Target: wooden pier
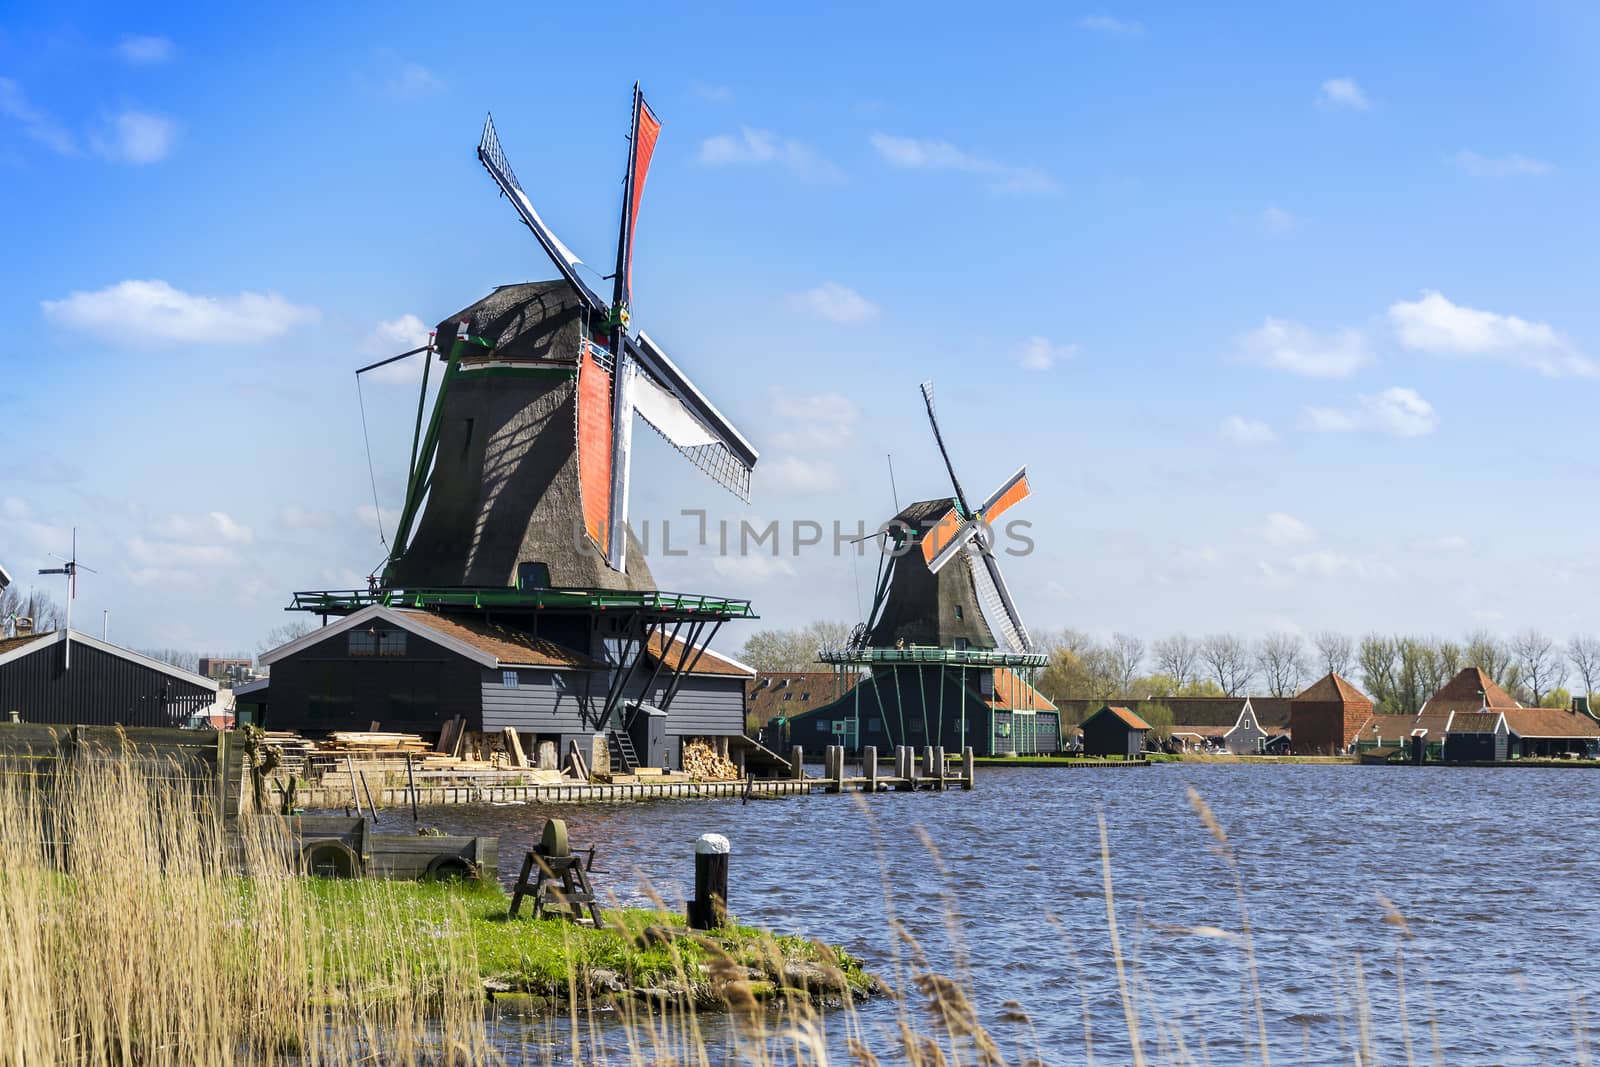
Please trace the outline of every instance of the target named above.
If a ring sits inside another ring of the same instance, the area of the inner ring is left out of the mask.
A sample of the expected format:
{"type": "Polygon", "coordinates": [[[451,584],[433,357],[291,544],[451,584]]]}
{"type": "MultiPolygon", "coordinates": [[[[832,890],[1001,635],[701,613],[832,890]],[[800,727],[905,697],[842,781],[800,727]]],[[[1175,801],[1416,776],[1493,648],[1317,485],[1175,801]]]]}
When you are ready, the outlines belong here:
{"type": "MultiPolygon", "coordinates": [[[[375,788],[369,794],[381,812],[415,805],[608,803],[662,799],[769,798],[852,792],[900,792],[974,788],[975,763],[970,746],[962,754],[960,773],[950,774],[943,748],[926,748],[922,753],[905,746],[895,754],[893,773],[882,775],[875,747],[864,749],[857,774],[848,773],[844,747],[828,746],[824,751],[824,773],[820,778],[804,774],[804,751],[798,746],[791,751],[789,777],[712,782],[657,782],[646,780],[612,783],[570,781],[520,784],[440,784],[375,788]]],[[[300,786],[295,793],[297,804],[308,810],[346,807],[351,802],[349,789],[300,786]]]]}

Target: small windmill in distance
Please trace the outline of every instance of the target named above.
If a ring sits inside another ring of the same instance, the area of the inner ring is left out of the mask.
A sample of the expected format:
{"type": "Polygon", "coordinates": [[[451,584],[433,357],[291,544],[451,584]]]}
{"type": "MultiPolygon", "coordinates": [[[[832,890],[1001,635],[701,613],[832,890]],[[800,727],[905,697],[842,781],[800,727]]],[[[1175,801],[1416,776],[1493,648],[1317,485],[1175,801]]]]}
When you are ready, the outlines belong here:
{"type": "Polygon", "coordinates": [[[74,526],[72,533],[71,558],[65,558],[50,552],[51,557],[61,561],[65,565],[57,568],[40,569],[38,573],[42,575],[53,574],[66,575],[68,584],[68,592],[65,623],[66,637],[64,643],[64,670],[70,669],[70,649],[72,604],[75,597],[77,573],[80,569],[92,573],[99,573],[94,569],[81,564],[76,560],[76,530],[74,526]]]}

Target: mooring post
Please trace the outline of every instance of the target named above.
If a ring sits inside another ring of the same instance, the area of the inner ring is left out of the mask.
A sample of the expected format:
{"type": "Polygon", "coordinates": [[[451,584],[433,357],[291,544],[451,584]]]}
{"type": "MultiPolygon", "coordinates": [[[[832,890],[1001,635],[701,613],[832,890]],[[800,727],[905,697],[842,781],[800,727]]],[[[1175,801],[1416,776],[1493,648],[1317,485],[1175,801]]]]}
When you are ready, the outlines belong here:
{"type": "Polygon", "coordinates": [[[936,789],[942,791],[946,786],[946,770],[945,751],[943,746],[936,746],[933,750],[934,765],[936,778],[936,789]]]}
{"type": "Polygon", "coordinates": [[[796,745],[791,748],[790,763],[792,779],[801,780],[805,779],[804,766],[804,754],[802,746],[796,745]]]}
{"type": "Polygon", "coordinates": [[[863,751],[863,768],[866,781],[866,791],[875,794],[878,787],[878,771],[877,750],[876,746],[866,746],[863,751]]]}
{"type": "Polygon", "coordinates": [[[909,746],[899,745],[896,750],[895,776],[898,780],[896,784],[896,789],[902,791],[914,789],[914,763],[909,746]]]}
{"type": "Polygon", "coordinates": [[[720,927],[726,919],[728,893],[730,844],[726,836],[707,832],[695,841],[695,896],[688,905],[688,924],[691,929],[708,930],[720,927]]]}
{"type": "Polygon", "coordinates": [[[974,747],[967,746],[962,749],[962,789],[971,791],[974,787],[975,763],[974,747]]]}
{"type": "MultiPolygon", "coordinates": [[[[922,767],[922,776],[925,782],[932,779],[940,772],[935,768],[934,755],[935,749],[931,746],[925,746],[923,750],[922,767]]],[[[934,784],[932,788],[938,788],[938,784],[934,784]]]]}

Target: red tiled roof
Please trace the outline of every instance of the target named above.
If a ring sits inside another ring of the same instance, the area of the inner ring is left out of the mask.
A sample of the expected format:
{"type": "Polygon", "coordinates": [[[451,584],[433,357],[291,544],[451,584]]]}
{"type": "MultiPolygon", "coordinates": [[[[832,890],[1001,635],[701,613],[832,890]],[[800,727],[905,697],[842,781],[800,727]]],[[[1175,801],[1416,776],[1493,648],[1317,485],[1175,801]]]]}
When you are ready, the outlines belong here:
{"type": "Polygon", "coordinates": [[[674,670],[680,670],[685,661],[692,667],[690,673],[697,675],[723,675],[749,678],[756,674],[752,670],[708,648],[699,649],[680,639],[670,641],[670,649],[664,657],[663,650],[668,648],[668,640],[662,633],[652,633],[647,646],[647,655],[674,670]]]}
{"type": "Polygon", "coordinates": [[[1046,711],[1057,711],[1057,706],[1015,672],[1007,668],[995,668],[993,674],[994,678],[993,695],[987,702],[992,709],[1026,709],[1046,711]]]}
{"type": "Polygon", "coordinates": [[[1293,698],[1297,702],[1343,703],[1372,704],[1372,700],[1353,685],[1335,672],[1330,672],[1293,698]]]}
{"type": "Polygon", "coordinates": [[[1497,708],[1518,708],[1520,704],[1477,667],[1469,667],[1463,669],[1438,690],[1424,705],[1425,711],[1436,713],[1455,711],[1476,712],[1485,706],[1497,708]]]}
{"type": "Polygon", "coordinates": [[[541,666],[595,669],[602,666],[581,654],[550,641],[474,617],[453,617],[418,611],[407,611],[406,618],[432,630],[494,657],[501,664],[507,666],[541,666]]]}
{"type": "Polygon", "coordinates": [[[1370,716],[1359,728],[1355,736],[1346,740],[1368,742],[1376,739],[1383,743],[1393,743],[1411,736],[1415,730],[1426,730],[1428,742],[1443,741],[1450,716],[1450,712],[1436,712],[1426,710],[1416,715],[1380,714],[1370,716]]]}
{"type": "Polygon", "coordinates": [[[1512,708],[1503,710],[1510,731],[1523,738],[1600,738],[1600,723],[1589,716],[1568,708],[1512,708]]]}
{"type": "Polygon", "coordinates": [[[750,679],[746,687],[748,712],[756,716],[762,726],[779,716],[789,718],[802,712],[832,703],[843,693],[848,693],[857,681],[854,675],[847,674],[836,676],[833,671],[823,672],[763,672],[750,679]]]}
{"type": "Polygon", "coordinates": [[[1457,712],[1450,721],[1449,732],[1453,734],[1491,734],[1495,732],[1502,713],[1497,710],[1485,713],[1477,712],[1457,712]]]}
{"type": "Polygon", "coordinates": [[[20,635],[12,638],[0,638],[0,656],[10,652],[34,641],[53,635],[54,631],[47,631],[20,635]]]}
{"type": "MultiPolygon", "coordinates": [[[[1150,725],[1128,708],[1123,706],[1105,705],[1096,715],[1108,712],[1130,728],[1147,731],[1153,728],[1150,725]]],[[[1090,716],[1091,720],[1096,716],[1090,716]]]]}

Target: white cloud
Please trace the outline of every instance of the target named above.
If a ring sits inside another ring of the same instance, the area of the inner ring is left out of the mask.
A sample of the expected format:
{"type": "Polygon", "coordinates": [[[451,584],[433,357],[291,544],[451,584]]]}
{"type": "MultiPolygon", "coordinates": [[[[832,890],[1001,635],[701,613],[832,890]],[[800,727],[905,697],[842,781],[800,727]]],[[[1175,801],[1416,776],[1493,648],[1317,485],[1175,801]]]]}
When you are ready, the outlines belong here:
{"type": "Polygon", "coordinates": [[[166,539],[196,543],[219,541],[231,544],[247,544],[253,541],[253,531],[225,512],[213,511],[200,516],[174,514],[154,525],[153,532],[158,536],[166,539]]]}
{"type": "Polygon", "coordinates": [[[160,35],[126,35],[121,38],[116,47],[117,54],[126,62],[133,65],[154,65],[167,62],[174,58],[176,51],[174,43],[167,37],[160,35]]]}
{"type": "Polygon", "coordinates": [[[851,439],[860,416],[859,408],[848,396],[837,393],[803,394],[774,389],[771,394],[772,415],[786,424],[784,428],[769,431],[766,438],[775,448],[796,451],[810,451],[821,448],[836,448],[845,446],[851,439]]]}
{"type": "MultiPolygon", "coordinates": [[[[369,333],[362,345],[363,349],[376,360],[425,346],[429,341],[430,329],[417,315],[407,313],[391,320],[380,321],[369,333]]],[[[384,365],[363,375],[366,380],[386,384],[416,385],[420,383],[426,353],[384,365]]]]}
{"type": "Polygon", "coordinates": [[[1269,205],[1261,213],[1258,219],[1258,224],[1262,233],[1271,237],[1283,236],[1297,227],[1299,221],[1291,213],[1275,205],[1269,205]]]}
{"type": "Polygon", "coordinates": [[[1144,30],[1143,24],[1136,20],[1120,18],[1105,14],[1093,14],[1081,18],[1078,23],[1080,28],[1107,34],[1129,36],[1142,34],[1144,30]]]}
{"type": "Polygon", "coordinates": [[[152,567],[164,568],[173,566],[190,567],[220,567],[236,565],[237,558],[232,548],[226,545],[214,544],[192,544],[175,541],[153,541],[135,535],[124,543],[128,557],[137,563],[152,567]]]}
{"type": "Polygon", "coordinates": [[[277,516],[278,524],[286,528],[296,530],[315,530],[331,528],[337,521],[335,516],[328,512],[311,510],[293,504],[282,507],[277,516]]]}
{"type": "Polygon", "coordinates": [[[751,553],[743,555],[724,555],[715,557],[711,562],[711,568],[716,575],[740,586],[747,584],[760,584],[782,576],[790,576],[796,573],[794,566],[786,559],[768,554],[751,553]]]}
{"type": "Polygon", "coordinates": [[[1457,305],[1435,291],[1427,291],[1418,301],[1393,303],[1387,315],[1403,347],[1436,355],[1491,358],[1532,369],[1551,377],[1600,377],[1600,366],[1577,350],[1573,344],[1549,324],[1457,305]]]}
{"type": "Polygon", "coordinates": [[[1555,167],[1548,162],[1513,153],[1496,156],[1486,156],[1470,150],[1463,150],[1445,158],[1448,162],[1472,176],[1492,178],[1526,176],[1544,176],[1554,172],[1555,167]]]}
{"type": "Polygon", "coordinates": [[[1357,82],[1349,76],[1325,80],[1321,85],[1317,101],[1318,106],[1328,110],[1370,110],[1371,102],[1357,82]]]}
{"type": "Polygon", "coordinates": [[[1359,331],[1347,328],[1321,336],[1301,323],[1268,317],[1262,326],[1241,337],[1238,342],[1238,355],[1243,361],[1268,368],[1319,378],[1343,378],[1370,362],[1365,339],[1359,331]]]}
{"type": "Polygon", "coordinates": [[[1343,408],[1307,407],[1306,414],[1310,429],[1320,432],[1374,432],[1400,437],[1416,437],[1430,434],[1437,428],[1438,419],[1432,406],[1414,390],[1403,387],[1391,387],[1378,394],[1359,396],[1354,406],[1343,408]]]}
{"type": "Polygon", "coordinates": [[[1014,166],[968,153],[946,141],[903,137],[875,132],[870,136],[871,143],[885,161],[895,166],[908,169],[941,170],[976,174],[985,178],[991,191],[1003,193],[1049,193],[1058,191],[1060,186],[1051,175],[1035,167],[1014,166]]]}
{"type": "Polygon", "coordinates": [[[177,123],[165,116],[129,109],[106,117],[90,137],[90,145],[96,153],[111,161],[142,165],[159,162],[170,154],[178,133],[177,123]]]}
{"type": "Polygon", "coordinates": [[[444,82],[432,69],[405,59],[391,49],[382,48],[375,51],[380,70],[379,83],[385,93],[398,97],[409,97],[443,88],[444,82]]]}
{"type": "Polygon", "coordinates": [[[1331,551],[1314,551],[1294,556],[1290,561],[1291,568],[1301,574],[1324,578],[1365,578],[1391,573],[1389,568],[1331,551]]]}
{"type": "Polygon", "coordinates": [[[838,182],[844,179],[843,171],[804,142],[791,138],[784,138],[770,131],[741,126],[739,134],[721,134],[704,139],[699,146],[698,161],[703,166],[778,166],[807,181],[838,182]]]}
{"type": "Polygon", "coordinates": [[[53,324],[100,337],[111,342],[147,346],[178,343],[245,344],[263,342],[320,317],[316,308],[294,305],[276,293],[243,292],[233,297],[208,297],[186,293],[161,280],[128,280],[94,292],[74,291],[64,299],[42,301],[43,313],[53,324]]]}
{"type": "Polygon", "coordinates": [[[18,83],[8,78],[0,77],[0,115],[18,123],[26,136],[63,155],[73,155],[77,153],[77,144],[72,135],[51,116],[33,107],[27,99],[18,83]]]}
{"type": "Polygon", "coordinates": [[[807,493],[830,491],[840,487],[841,482],[837,472],[830,462],[807,460],[793,456],[786,456],[764,462],[756,469],[765,490],[807,493]]]}
{"type": "Polygon", "coordinates": [[[1267,543],[1277,546],[1283,546],[1308,543],[1316,539],[1315,532],[1306,523],[1291,515],[1280,512],[1273,512],[1267,516],[1264,525],[1256,531],[1267,543]]]}
{"type": "Polygon", "coordinates": [[[786,299],[791,308],[831,321],[844,324],[862,323],[877,318],[880,313],[879,307],[854,290],[833,281],[828,281],[813,289],[789,294],[786,299]]]}
{"type": "Polygon", "coordinates": [[[1470,547],[1469,539],[1461,535],[1445,535],[1423,540],[1418,547],[1431,552],[1438,552],[1459,553],[1467,551],[1470,547]]]}
{"type": "Polygon", "coordinates": [[[1073,358],[1078,353],[1078,346],[1074,344],[1058,344],[1045,337],[1036,335],[1025,340],[1019,348],[1016,354],[1017,363],[1026,370],[1043,371],[1050,370],[1059,362],[1073,358]]]}
{"type": "Polygon", "coordinates": [[[1262,421],[1249,419],[1235,415],[1224,419],[1221,426],[1222,436],[1232,443],[1240,445],[1254,445],[1271,443],[1277,440],[1277,435],[1270,425],[1262,421]]]}

